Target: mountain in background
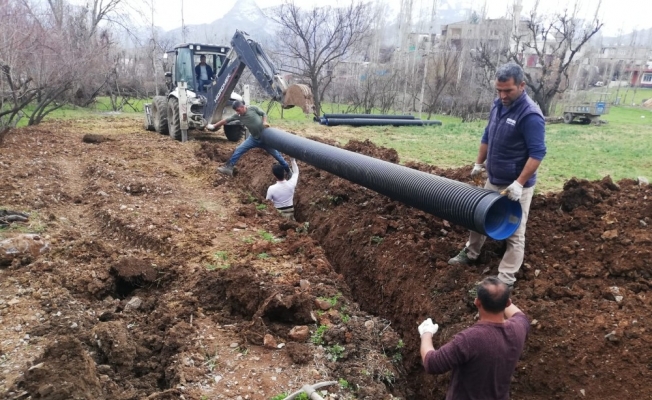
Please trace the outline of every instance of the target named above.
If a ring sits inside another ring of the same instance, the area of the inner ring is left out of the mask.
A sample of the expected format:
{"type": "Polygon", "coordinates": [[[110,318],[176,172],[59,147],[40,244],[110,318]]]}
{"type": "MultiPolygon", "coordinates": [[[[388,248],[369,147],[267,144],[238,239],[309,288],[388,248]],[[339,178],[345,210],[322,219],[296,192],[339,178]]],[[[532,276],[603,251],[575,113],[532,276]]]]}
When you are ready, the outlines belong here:
{"type": "Polygon", "coordinates": [[[618,46],[616,45],[643,47],[648,46],[652,46],[652,27],[647,29],[640,30],[618,36],[610,37],[602,37],[602,45],[605,46],[618,46]]]}
{"type": "MultiPolygon", "coordinates": [[[[275,23],[268,18],[254,0],[239,0],[235,6],[222,17],[209,24],[191,25],[186,25],[185,42],[196,42],[228,45],[236,30],[245,31],[257,41],[265,43],[273,37],[275,30],[275,23]]],[[[182,43],[182,35],[181,28],[177,28],[160,34],[163,40],[168,40],[175,44],[182,43]]],[[[198,12],[206,12],[203,10],[198,10],[198,12]]]]}
{"type": "MultiPolygon", "coordinates": [[[[272,46],[278,26],[268,17],[273,11],[274,7],[262,9],[256,4],[255,0],[241,0],[222,17],[209,24],[186,25],[186,42],[196,42],[220,44],[228,45],[236,29],[247,32],[252,38],[266,46],[272,46]]],[[[467,19],[471,12],[471,8],[466,4],[450,0],[442,0],[438,9],[434,32],[439,33],[442,25],[467,19]]],[[[398,32],[397,13],[389,17],[383,37],[383,45],[392,46],[398,45],[398,32]]],[[[427,32],[429,27],[431,9],[425,7],[421,10],[414,9],[413,14],[417,17],[414,26],[414,31],[427,32]]],[[[163,40],[176,44],[183,42],[181,28],[171,30],[160,33],[159,37],[163,40]]],[[[185,12],[191,14],[192,10],[185,12]]]]}
{"type": "MultiPolygon", "coordinates": [[[[275,7],[261,9],[254,0],[241,0],[222,17],[209,24],[186,25],[186,42],[196,42],[228,45],[236,30],[241,30],[246,32],[253,38],[267,48],[271,48],[276,42],[275,37],[279,27],[267,16],[273,12],[275,7]]],[[[454,0],[439,0],[434,30],[438,35],[444,25],[469,19],[473,11],[480,14],[481,10],[473,9],[473,2],[454,0]]],[[[592,42],[602,46],[624,45],[647,46],[652,45],[652,28],[613,37],[603,36],[596,37],[592,42]]],[[[384,46],[389,47],[397,47],[399,38],[398,15],[399,10],[392,10],[388,12],[386,27],[381,39],[384,46]]],[[[431,5],[423,5],[421,9],[414,7],[413,12],[413,32],[427,33],[430,26],[431,5]]],[[[183,42],[180,28],[167,31],[159,31],[159,38],[173,45],[183,42]]],[[[185,13],[192,14],[192,9],[185,13]]]]}

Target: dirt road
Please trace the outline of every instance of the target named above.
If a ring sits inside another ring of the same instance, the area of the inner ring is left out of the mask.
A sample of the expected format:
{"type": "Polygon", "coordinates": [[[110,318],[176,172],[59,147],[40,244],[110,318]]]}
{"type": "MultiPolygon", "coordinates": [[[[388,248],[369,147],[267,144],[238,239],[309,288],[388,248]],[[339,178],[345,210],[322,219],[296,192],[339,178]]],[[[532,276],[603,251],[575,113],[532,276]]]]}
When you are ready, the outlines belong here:
{"type": "MultiPolygon", "coordinates": [[[[207,399],[266,399],[321,380],[343,380],[329,391],[339,399],[443,398],[449,377],[425,377],[419,364],[417,323],[432,316],[442,327],[436,339],[439,345],[475,321],[470,288],[485,274],[495,273],[502,244],[489,242],[480,263],[472,268],[450,267],[445,261],[465,243],[465,230],[303,164],[295,202],[299,223],[284,222],[263,201],[267,186],[274,182],[269,171],[272,159],[260,150],[248,153],[239,164],[239,173],[231,180],[216,175],[214,171],[229,156],[235,145],[219,138],[205,138],[185,144],[139,129],[139,122],[125,117],[51,123],[10,132],[0,146],[0,207],[28,212],[31,221],[0,230],[3,239],[26,232],[37,233],[50,247],[40,256],[18,258],[0,269],[0,390],[6,398],[207,399]],[[104,140],[81,141],[85,134],[101,135],[104,140]]],[[[651,298],[648,294],[652,277],[652,189],[629,180],[615,184],[607,179],[597,183],[570,181],[562,193],[534,198],[528,229],[526,259],[513,300],[534,320],[526,348],[512,383],[513,399],[588,398],[652,398],[651,298]]],[[[353,141],[346,148],[398,163],[395,151],[353,141]]],[[[469,171],[411,166],[465,182],[469,171]]],[[[302,135],[321,135],[326,128],[304,129],[302,135]]]]}

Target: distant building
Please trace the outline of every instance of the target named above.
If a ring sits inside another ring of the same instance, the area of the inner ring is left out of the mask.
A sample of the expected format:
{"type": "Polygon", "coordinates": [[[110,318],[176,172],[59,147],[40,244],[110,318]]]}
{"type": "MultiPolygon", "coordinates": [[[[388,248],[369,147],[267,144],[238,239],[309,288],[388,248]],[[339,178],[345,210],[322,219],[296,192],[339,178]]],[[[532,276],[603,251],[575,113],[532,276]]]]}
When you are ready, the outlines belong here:
{"type": "Polygon", "coordinates": [[[640,68],[636,69],[629,69],[626,71],[631,73],[630,86],[637,86],[645,88],[652,88],[652,68],[640,68]]]}

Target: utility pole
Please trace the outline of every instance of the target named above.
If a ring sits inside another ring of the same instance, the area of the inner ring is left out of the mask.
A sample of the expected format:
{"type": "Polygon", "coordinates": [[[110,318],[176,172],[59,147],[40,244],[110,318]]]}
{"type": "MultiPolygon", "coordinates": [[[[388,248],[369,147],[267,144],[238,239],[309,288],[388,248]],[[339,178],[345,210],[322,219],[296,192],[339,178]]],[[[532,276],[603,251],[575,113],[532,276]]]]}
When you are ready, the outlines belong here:
{"type": "Polygon", "coordinates": [[[185,32],[184,13],[184,0],[181,0],[181,13],[182,31],[182,42],[185,43],[186,43],[185,32]]]}
{"type": "Polygon", "coordinates": [[[413,0],[403,0],[402,2],[400,15],[401,19],[400,23],[401,49],[401,55],[405,61],[405,73],[404,80],[405,78],[402,104],[402,113],[405,114],[406,110],[406,104],[409,69],[409,34],[411,29],[413,0]]]}
{"type": "Polygon", "coordinates": [[[424,67],[424,71],[421,84],[421,89],[419,111],[419,118],[423,117],[422,116],[423,105],[425,90],[425,83],[427,78],[428,70],[428,66],[429,60],[431,53],[433,37],[435,36],[434,31],[434,27],[436,19],[437,0],[433,0],[430,24],[428,32],[429,36],[426,46],[424,67]]]}
{"type": "Polygon", "coordinates": [[[157,56],[158,44],[156,38],[156,33],[154,19],[154,0],[151,0],[151,20],[152,42],[152,58],[153,68],[155,83],[155,92],[157,97],[159,94],[159,77],[157,65],[157,56]]]}

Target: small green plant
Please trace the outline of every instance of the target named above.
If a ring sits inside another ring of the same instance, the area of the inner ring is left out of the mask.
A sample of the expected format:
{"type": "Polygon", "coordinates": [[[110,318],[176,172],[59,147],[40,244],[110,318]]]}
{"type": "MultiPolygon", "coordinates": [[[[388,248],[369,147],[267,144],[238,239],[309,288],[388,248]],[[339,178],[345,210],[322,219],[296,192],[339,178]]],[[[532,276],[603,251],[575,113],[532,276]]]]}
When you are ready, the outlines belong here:
{"type": "Polygon", "coordinates": [[[401,349],[405,347],[405,345],[402,339],[399,339],[399,341],[396,347],[397,349],[401,349]]]}
{"type": "Polygon", "coordinates": [[[276,243],[280,241],[280,240],[274,237],[273,234],[270,233],[264,230],[259,230],[258,233],[263,239],[272,243],[276,243]]]}
{"type": "Polygon", "coordinates": [[[228,258],[228,252],[226,251],[218,251],[213,254],[213,258],[216,260],[226,261],[228,258]]]}
{"type": "Polygon", "coordinates": [[[402,355],[399,351],[392,356],[392,362],[397,363],[397,364],[401,362],[402,362],[402,355]]]}
{"type": "Polygon", "coordinates": [[[264,252],[259,254],[258,253],[257,258],[262,259],[267,259],[271,257],[266,253],[264,252]]]}
{"type": "Polygon", "coordinates": [[[340,378],[338,382],[341,388],[344,389],[351,389],[351,384],[346,380],[342,378],[340,378]]]}
{"type": "Polygon", "coordinates": [[[317,329],[313,334],[310,339],[312,343],[316,345],[320,345],[323,344],[323,336],[328,329],[329,328],[325,325],[320,325],[317,329]]]}
{"type": "Polygon", "coordinates": [[[349,322],[351,318],[348,314],[343,313],[339,315],[342,322],[346,324],[347,323],[349,322]]]}
{"type": "Polygon", "coordinates": [[[337,304],[338,298],[341,297],[341,293],[337,293],[336,295],[328,298],[324,297],[319,297],[319,300],[322,300],[327,302],[333,307],[337,304]]]}
{"type": "Polygon", "coordinates": [[[258,204],[256,207],[257,210],[265,210],[267,207],[267,205],[265,204],[258,204]]]}
{"type": "Polygon", "coordinates": [[[256,202],[257,199],[250,193],[247,194],[247,199],[248,203],[252,203],[256,202]]]}
{"type": "Polygon", "coordinates": [[[371,236],[370,241],[372,243],[378,245],[383,242],[384,238],[377,236],[371,236]]]}
{"type": "Polygon", "coordinates": [[[254,238],[250,236],[247,236],[243,238],[242,241],[247,244],[251,244],[254,243],[254,238]]]}
{"type": "Polygon", "coordinates": [[[343,356],[345,349],[344,347],[338,344],[334,345],[326,348],[327,358],[332,361],[335,362],[339,359],[343,358],[343,356]]]}

